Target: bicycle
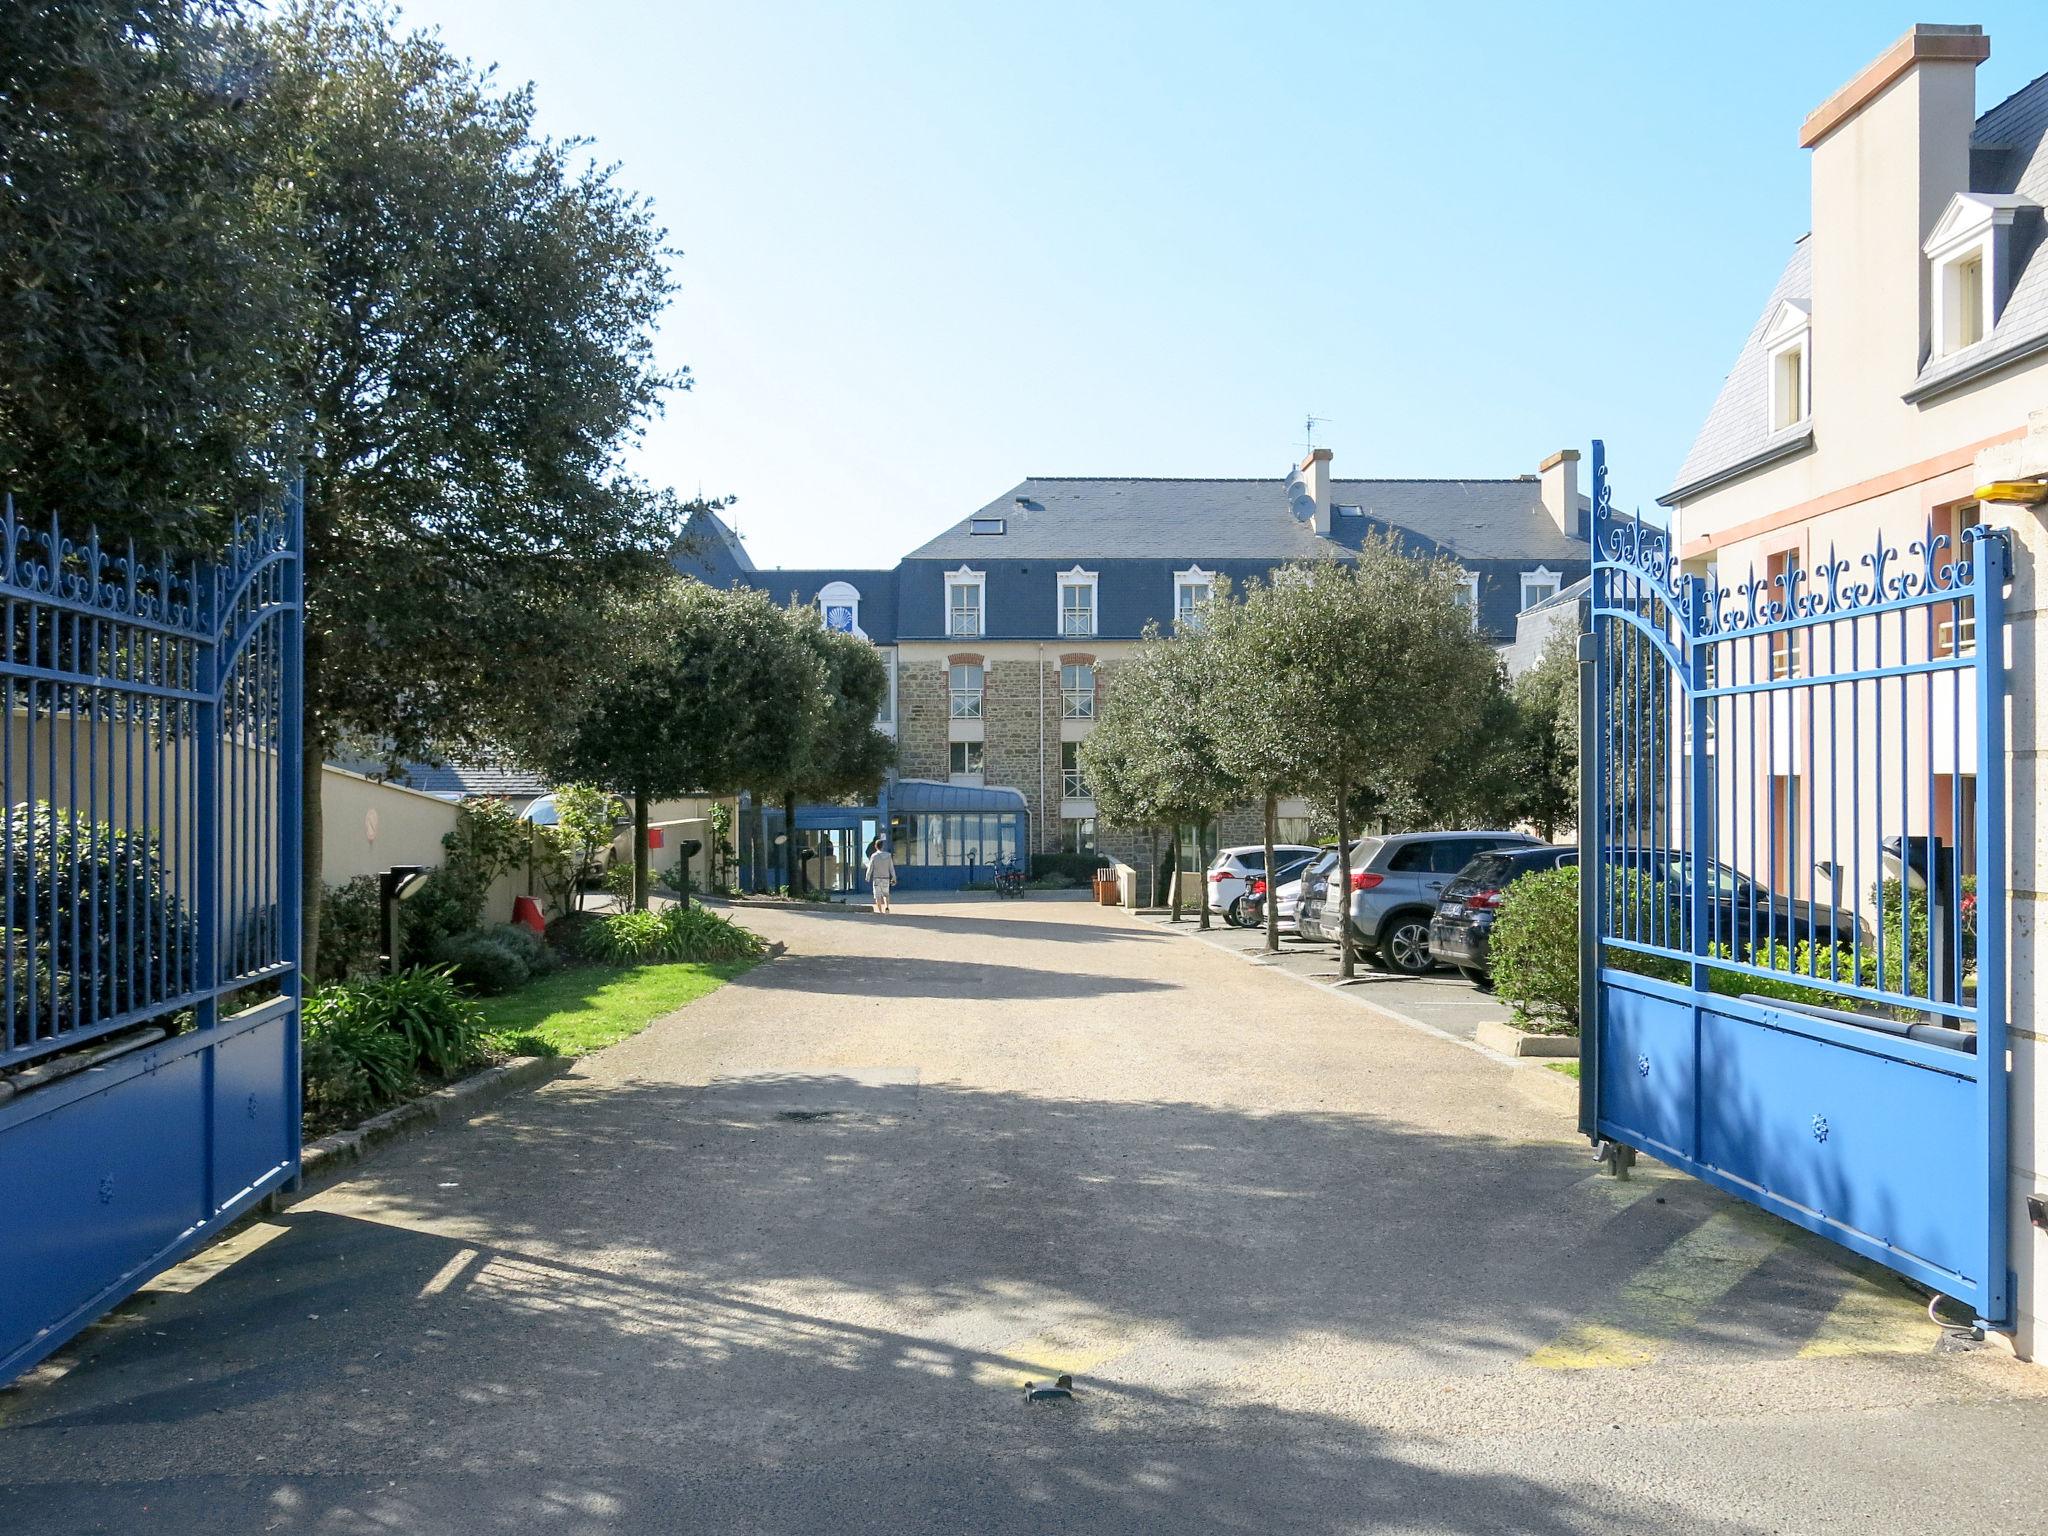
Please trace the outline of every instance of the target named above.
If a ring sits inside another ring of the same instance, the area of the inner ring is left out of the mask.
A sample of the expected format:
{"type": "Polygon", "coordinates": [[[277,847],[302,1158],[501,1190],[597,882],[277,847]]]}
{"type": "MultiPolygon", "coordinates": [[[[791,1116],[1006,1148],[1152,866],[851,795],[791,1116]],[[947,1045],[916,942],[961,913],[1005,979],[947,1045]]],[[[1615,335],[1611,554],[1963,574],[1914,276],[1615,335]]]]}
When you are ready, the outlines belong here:
{"type": "Polygon", "coordinates": [[[1015,860],[1001,860],[993,866],[995,894],[1000,898],[1021,898],[1025,893],[1025,871],[1015,860]]]}

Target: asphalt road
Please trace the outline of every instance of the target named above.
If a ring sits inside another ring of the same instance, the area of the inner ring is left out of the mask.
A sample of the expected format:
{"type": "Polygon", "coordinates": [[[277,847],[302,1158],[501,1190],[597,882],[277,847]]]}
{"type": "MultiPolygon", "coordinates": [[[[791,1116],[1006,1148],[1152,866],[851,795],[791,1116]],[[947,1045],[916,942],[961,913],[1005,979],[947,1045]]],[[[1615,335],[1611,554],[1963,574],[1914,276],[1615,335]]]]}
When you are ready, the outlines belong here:
{"type": "Polygon", "coordinates": [[[968,900],[865,911],[746,913],[792,952],[530,1096],[405,1144],[166,1280],[83,1340],[59,1378],[0,1396],[0,1525],[13,1532],[230,1533],[1120,1532],[1245,1533],[2037,1532],[2048,1376],[1993,1349],[1945,1350],[1912,1296],[1877,1271],[1680,1178],[1647,1168],[1626,1185],[1598,1178],[1562,1117],[1516,1092],[1507,1067],[1214,950],[1081,902],[968,900]],[[1067,1370],[1078,1379],[1073,1402],[1028,1405],[1020,1384],[1067,1370]]]}

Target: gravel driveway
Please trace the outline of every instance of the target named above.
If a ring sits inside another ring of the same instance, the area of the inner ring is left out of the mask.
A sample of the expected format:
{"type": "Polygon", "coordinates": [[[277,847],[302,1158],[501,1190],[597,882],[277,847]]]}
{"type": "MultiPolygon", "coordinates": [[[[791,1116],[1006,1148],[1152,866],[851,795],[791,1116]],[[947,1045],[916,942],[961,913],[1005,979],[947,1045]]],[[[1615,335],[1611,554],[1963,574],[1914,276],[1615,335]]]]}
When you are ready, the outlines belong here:
{"type": "Polygon", "coordinates": [[[1600,1178],[1562,1117],[1516,1092],[1508,1068],[1362,1008],[1082,901],[903,900],[893,918],[852,910],[746,912],[791,952],[487,1118],[426,1133],[172,1276],[79,1344],[62,1379],[0,1397],[0,1519],[16,1531],[532,1533],[818,1532],[1563,1532],[2036,1531],[2041,1525],[2026,1467],[2048,1440],[2048,1375],[1991,1350],[1946,1350],[1902,1286],[1814,1240],[1654,1167],[1624,1185],[1600,1178]],[[1075,1376],[1074,1401],[1027,1405],[1023,1381],[1075,1376]]]}

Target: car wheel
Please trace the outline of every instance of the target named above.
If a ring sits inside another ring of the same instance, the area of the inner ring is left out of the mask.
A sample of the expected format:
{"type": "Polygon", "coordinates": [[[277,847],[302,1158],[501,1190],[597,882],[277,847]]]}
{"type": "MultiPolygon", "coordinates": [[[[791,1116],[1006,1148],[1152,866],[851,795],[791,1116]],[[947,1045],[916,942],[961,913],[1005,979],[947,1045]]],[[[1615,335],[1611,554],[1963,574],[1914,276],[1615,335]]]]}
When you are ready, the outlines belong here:
{"type": "Polygon", "coordinates": [[[1420,914],[1397,914],[1382,926],[1378,939],[1378,950],[1384,965],[1397,973],[1410,976],[1419,976],[1429,970],[1431,965],[1428,943],[1428,919],[1420,914]]]}
{"type": "Polygon", "coordinates": [[[1490,974],[1482,969],[1471,967],[1460,967],[1460,973],[1474,988],[1482,992],[1491,992],[1493,988],[1490,974]]]}
{"type": "Polygon", "coordinates": [[[1244,898],[1240,897],[1227,904],[1222,914],[1227,925],[1238,928],[1249,926],[1245,913],[1244,898]]]}

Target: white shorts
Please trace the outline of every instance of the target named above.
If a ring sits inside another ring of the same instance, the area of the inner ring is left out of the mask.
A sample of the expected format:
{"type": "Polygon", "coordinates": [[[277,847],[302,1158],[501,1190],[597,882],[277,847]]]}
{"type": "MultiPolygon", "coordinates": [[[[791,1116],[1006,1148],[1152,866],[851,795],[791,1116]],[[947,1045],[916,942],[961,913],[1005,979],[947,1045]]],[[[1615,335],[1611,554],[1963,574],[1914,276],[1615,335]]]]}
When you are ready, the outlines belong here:
{"type": "Polygon", "coordinates": [[[885,877],[871,881],[874,897],[879,900],[887,899],[889,895],[894,881],[885,877]]]}

